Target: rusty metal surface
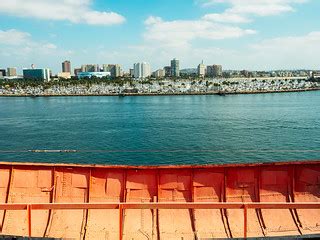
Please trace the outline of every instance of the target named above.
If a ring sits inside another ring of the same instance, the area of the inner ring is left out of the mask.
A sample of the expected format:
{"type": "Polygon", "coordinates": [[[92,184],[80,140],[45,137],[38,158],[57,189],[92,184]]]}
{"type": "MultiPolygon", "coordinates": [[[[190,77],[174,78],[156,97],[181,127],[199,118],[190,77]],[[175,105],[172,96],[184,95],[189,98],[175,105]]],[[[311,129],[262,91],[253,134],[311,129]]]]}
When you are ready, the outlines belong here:
{"type": "Polygon", "coordinates": [[[220,237],[244,237],[244,229],[248,237],[283,236],[320,233],[320,161],[298,162],[240,165],[180,166],[107,166],[87,165],[0,163],[0,234],[26,236],[30,234],[35,237],[47,237],[81,239],[194,239],[220,237]]]}

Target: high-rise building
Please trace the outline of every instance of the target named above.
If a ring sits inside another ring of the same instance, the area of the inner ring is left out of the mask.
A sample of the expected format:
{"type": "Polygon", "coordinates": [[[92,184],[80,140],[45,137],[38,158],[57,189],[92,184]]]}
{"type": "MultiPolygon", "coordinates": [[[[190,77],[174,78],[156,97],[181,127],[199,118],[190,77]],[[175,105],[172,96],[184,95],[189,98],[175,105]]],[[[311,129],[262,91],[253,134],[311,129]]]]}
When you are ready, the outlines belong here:
{"type": "Polygon", "coordinates": [[[70,61],[67,60],[63,62],[62,65],[62,72],[66,72],[71,73],[71,65],[70,61]]]}
{"type": "Polygon", "coordinates": [[[99,66],[98,64],[84,64],[86,65],[82,65],[81,68],[81,72],[98,72],[100,71],[99,66]]]}
{"type": "Polygon", "coordinates": [[[7,74],[9,77],[13,77],[17,76],[17,69],[13,67],[9,67],[8,69],[7,67],[7,74]]]}
{"type": "Polygon", "coordinates": [[[165,73],[165,77],[170,77],[171,75],[171,66],[165,66],[164,69],[165,73]]]}
{"type": "Polygon", "coordinates": [[[135,63],[134,66],[134,78],[139,79],[143,79],[150,76],[151,74],[151,68],[149,64],[145,62],[140,62],[142,63],[135,63]]]}
{"type": "Polygon", "coordinates": [[[155,71],[155,73],[154,71],[152,75],[156,78],[162,78],[165,76],[165,72],[164,69],[159,69],[155,71]]]}
{"type": "Polygon", "coordinates": [[[206,68],[207,67],[203,64],[203,60],[198,66],[197,68],[197,72],[199,77],[204,77],[205,76],[206,68]]]}
{"type": "Polygon", "coordinates": [[[220,65],[209,65],[208,67],[207,65],[207,70],[206,75],[210,77],[221,77],[222,75],[222,66],[220,65]]]}
{"type": "Polygon", "coordinates": [[[50,69],[44,69],[46,68],[40,69],[33,68],[29,69],[23,69],[23,77],[26,79],[44,80],[50,81],[50,69]]]}
{"type": "Polygon", "coordinates": [[[118,64],[103,64],[103,72],[109,72],[111,73],[111,77],[113,78],[120,77],[121,75],[122,69],[121,71],[121,66],[118,64]]]}
{"type": "Polygon", "coordinates": [[[171,60],[171,76],[174,77],[179,77],[180,75],[179,62],[180,61],[174,58],[175,59],[171,60]]]}

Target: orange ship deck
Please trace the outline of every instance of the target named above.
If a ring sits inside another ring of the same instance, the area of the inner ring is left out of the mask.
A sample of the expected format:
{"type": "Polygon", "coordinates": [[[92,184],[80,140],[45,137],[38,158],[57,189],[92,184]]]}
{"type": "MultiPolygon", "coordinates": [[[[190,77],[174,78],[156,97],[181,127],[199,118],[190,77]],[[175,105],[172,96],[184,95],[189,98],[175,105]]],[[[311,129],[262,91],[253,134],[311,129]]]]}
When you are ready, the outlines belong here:
{"type": "Polygon", "coordinates": [[[113,166],[64,164],[0,163],[0,234],[9,235],[82,239],[187,239],[274,236],[320,234],[320,161],[304,162],[273,163],[263,164],[212,165],[200,166],[113,166]]]}

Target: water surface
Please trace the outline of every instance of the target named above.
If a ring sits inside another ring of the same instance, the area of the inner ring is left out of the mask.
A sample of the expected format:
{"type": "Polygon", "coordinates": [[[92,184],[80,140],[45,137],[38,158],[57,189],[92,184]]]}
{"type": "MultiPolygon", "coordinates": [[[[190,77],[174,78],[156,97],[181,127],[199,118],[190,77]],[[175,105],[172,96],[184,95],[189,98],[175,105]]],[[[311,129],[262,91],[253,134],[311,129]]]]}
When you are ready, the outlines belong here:
{"type": "Polygon", "coordinates": [[[0,97],[0,161],[60,162],[68,163],[123,164],[196,164],[262,162],[320,159],[320,91],[309,92],[216,96],[157,96],[119,97],[41,97],[34,98],[22,97],[0,97]],[[34,149],[72,149],[82,151],[74,153],[41,153],[25,152],[34,149]]]}

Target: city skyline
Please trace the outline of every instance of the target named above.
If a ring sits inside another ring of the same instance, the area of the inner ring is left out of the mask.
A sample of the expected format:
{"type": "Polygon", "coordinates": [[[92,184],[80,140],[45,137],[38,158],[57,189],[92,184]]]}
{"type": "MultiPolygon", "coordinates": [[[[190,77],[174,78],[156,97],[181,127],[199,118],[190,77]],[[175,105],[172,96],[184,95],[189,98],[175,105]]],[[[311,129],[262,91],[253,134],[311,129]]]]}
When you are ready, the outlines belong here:
{"type": "Polygon", "coordinates": [[[0,4],[0,68],[16,67],[19,74],[33,62],[38,68],[49,68],[56,73],[61,72],[61,62],[66,59],[72,61],[72,68],[81,67],[82,64],[120,64],[127,72],[134,62],[149,62],[153,71],[171,64],[170,60],[176,57],[180,62],[180,69],[196,67],[203,59],[206,65],[221,64],[226,69],[243,70],[310,69],[319,70],[320,62],[317,57],[320,53],[320,25],[320,18],[316,11],[320,6],[320,2],[313,0],[275,0],[265,1],[209,0],[145,1],[139,0],[134,2],[128,1],[120,3],[116,1],[86,0],[81,1],[69,0],[46,1],[41,2],[33,0],[12,2],[8,0],[3,0],[0,4]]]}

